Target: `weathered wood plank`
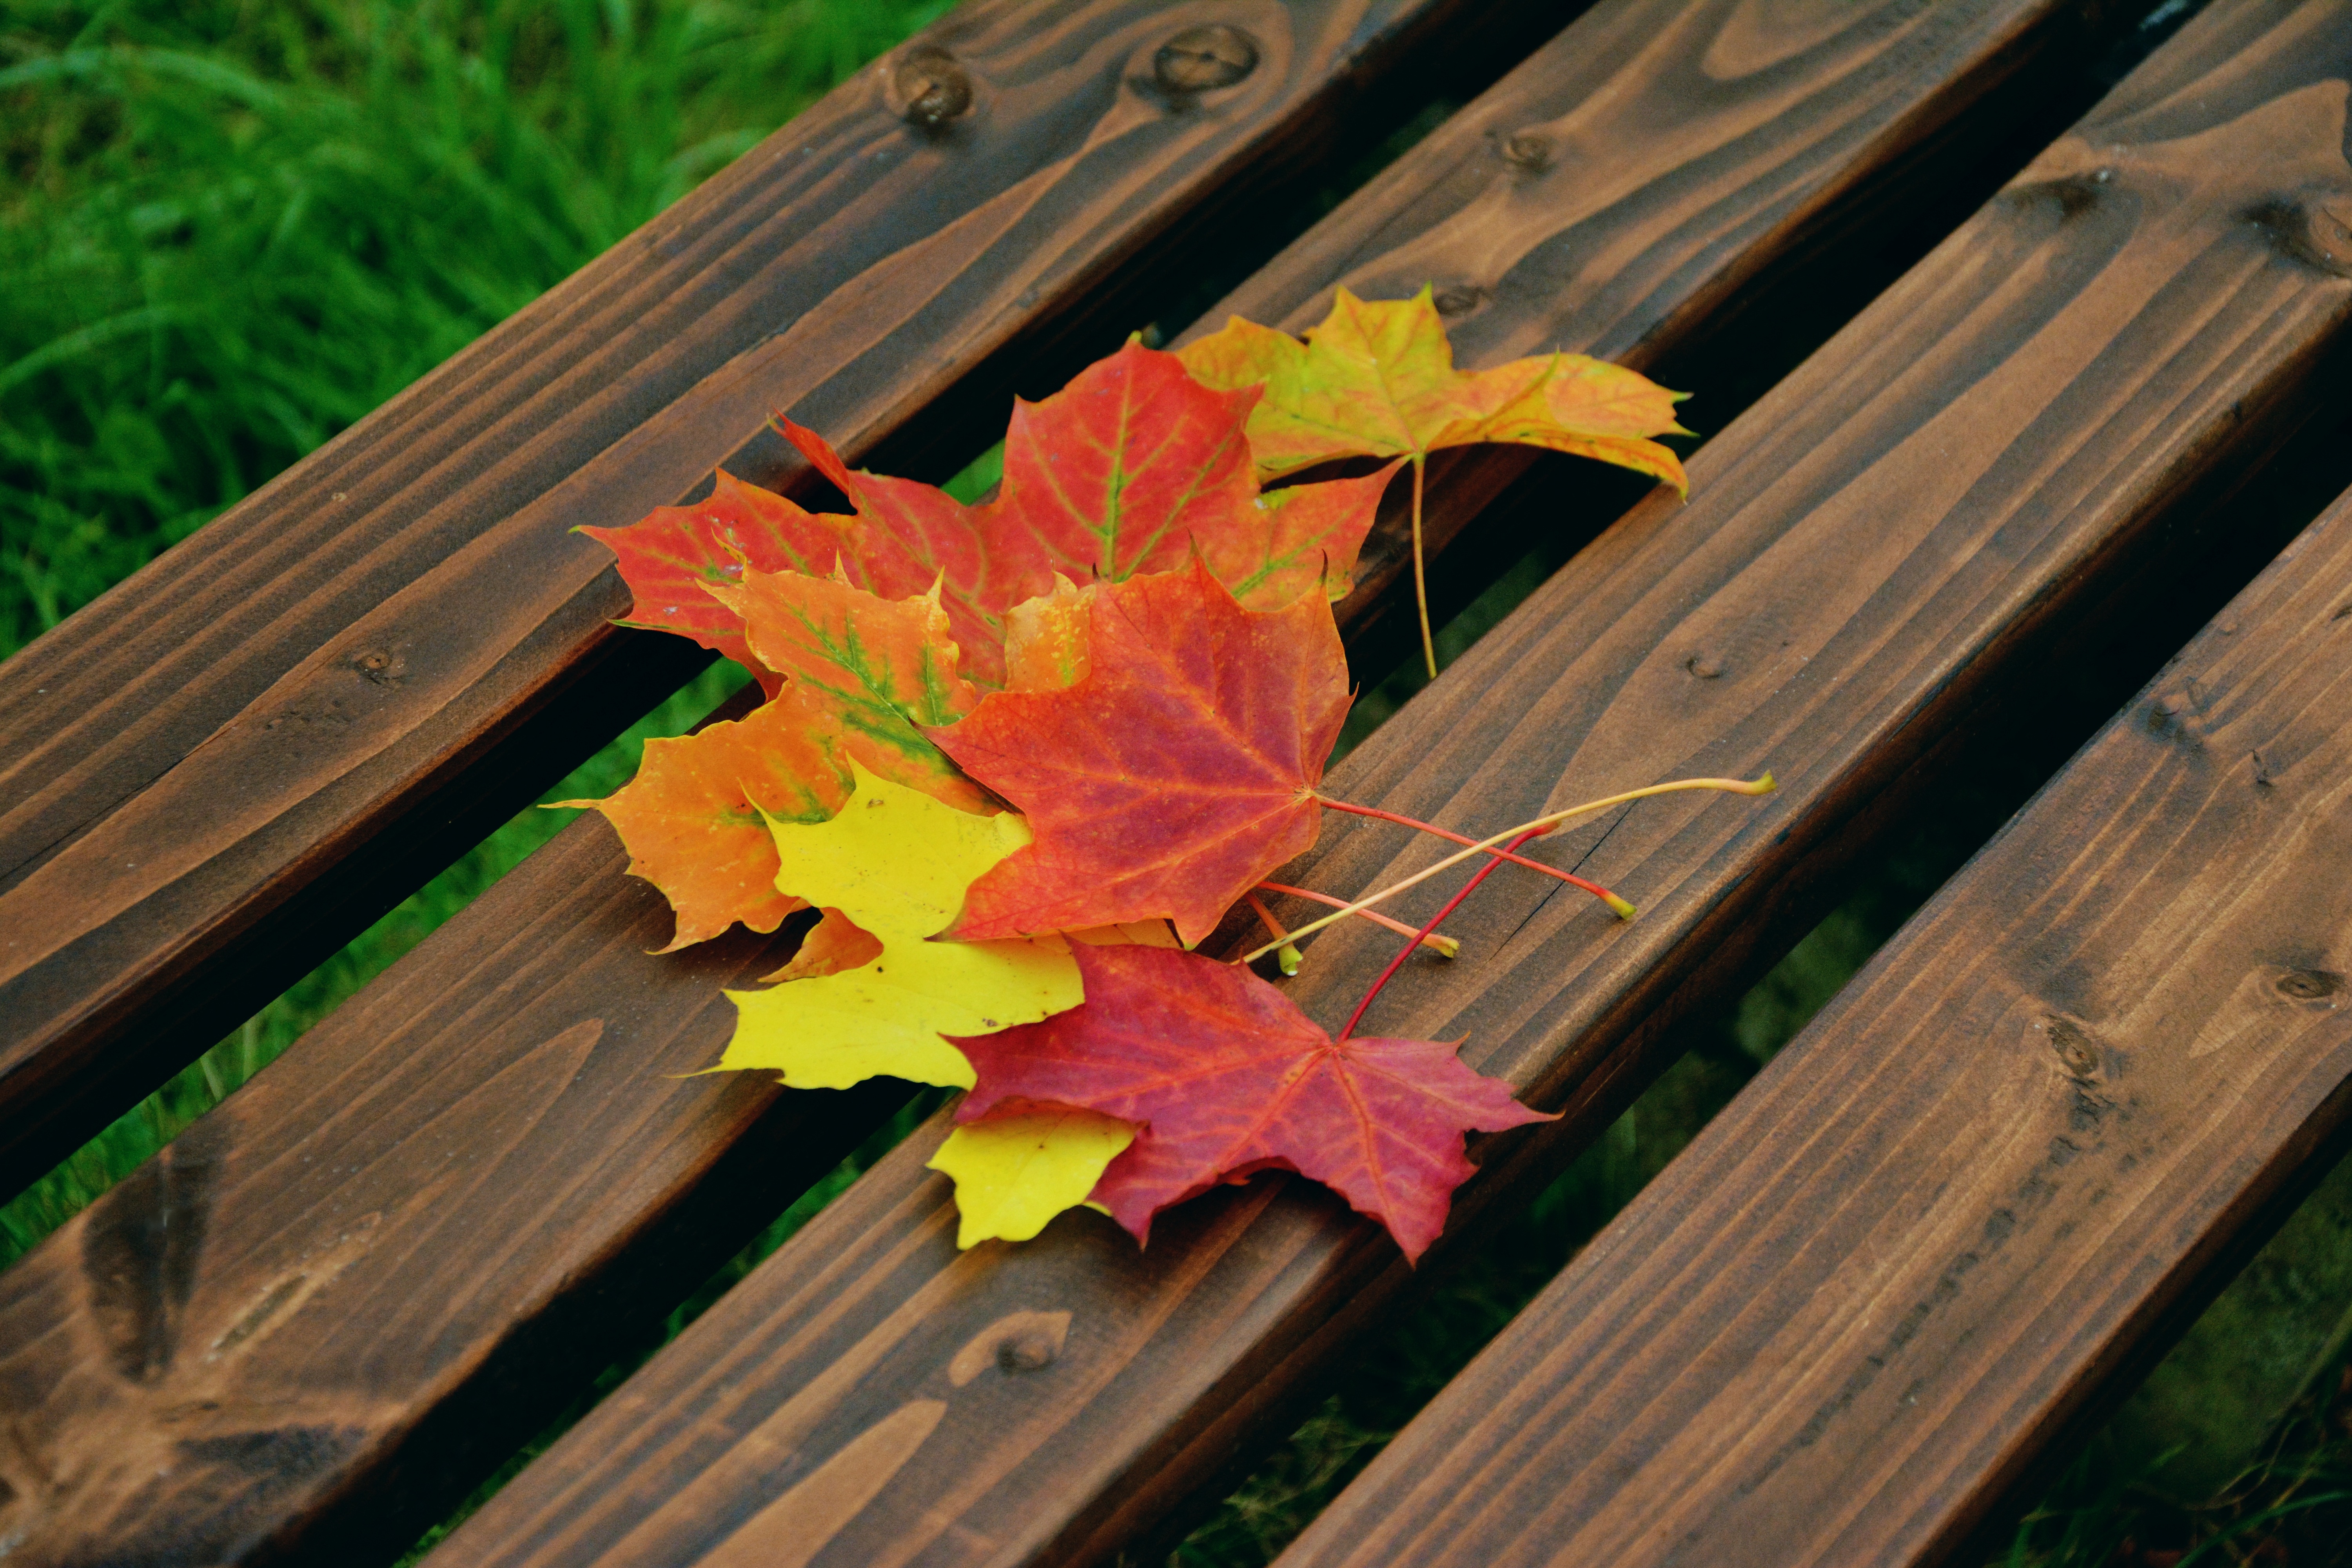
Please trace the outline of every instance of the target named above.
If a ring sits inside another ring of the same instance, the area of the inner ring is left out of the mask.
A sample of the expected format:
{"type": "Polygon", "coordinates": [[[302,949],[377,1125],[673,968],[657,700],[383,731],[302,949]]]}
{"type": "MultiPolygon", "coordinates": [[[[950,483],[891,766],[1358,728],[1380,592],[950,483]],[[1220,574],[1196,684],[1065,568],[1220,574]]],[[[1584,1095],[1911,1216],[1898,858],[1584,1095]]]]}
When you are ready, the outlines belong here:
{"type": "MultiPolygon", "coordinates": [[[[1783,385],[1699,454],[1692,504],[1647,503],[1601,539],[1348,761],[1333,787],[1439,822],[1486,826],[1666,775],[1780,773],[1784,792],[1763,803],[1671,796],[1592,826],[1546,851],[1622,889],[1646,911],[1630,927],[1522,880],[1497,877],[1457,963],[1414,965],[1375,1017],[1381,1033],[1469,1040],[1465,1058],[1570,1115],[1549,1133],[1489,1141],[1457,1220],[1527,1190],[1622,1103],[1663,1019],[1720,989],[1780,901],[1856,847],[1913,767],[2011,685],[2028,683],[2071,615],[2136,577],[2178,504],[2248,458],[2352,322],[2352,266],[2328,209],[2352,196],[2343,142],[2352,5],[2222,0],[1783,385]]],[[[1148,1251],[1082,1212],[1026,1246],[956,1251],[947,1184],[919,1168],[943,1130],[936,1123],[876,1168],[447,1541],[437,1567],[752,1562],[785,1531],[801,1563],[1100,1562],[1195,1492],[1407,1278],[1391,1246],[1316,1189],[1267,1177],[1165,1215],[1148,1251]]],[[[1334,891],[1379,885],[1433,855],[1377,829],[1332,829],[1309,874],[1334,891]]],[[[1334,1021],[1390,950],[1353,931],[1322,938],[1292,994],[1334,1021]]]]}
{"type": "Polygon", "coordinates": [[[2352,496],[2347,496],[2224,612],[1391,1447],[1281,1560],[1285,1565],[1920,1562],[1945,1561],[2101,1387],[2211,1270],[2352,1109],[2352,496]]]}
{"type": "MultiPolygon", "coordinates": [[[[31,1438],[0,1523],[99,1553],[131,1551],[157,1520],[216,1532],[238,1561],[293,1541],[362,1562],[447,1503],[693,1279],[879,1115],[879,1097],[786,1096],[760,1082],[660,1076],[716,1059],[729,1020],[716,987],[764,968],[751,944],[727,944],[686,965],[643,956],[664,931],[648,889],[625,882],[608,830],[593,818],[573,826],[270,1068],[191,1146],[213,1149],[202,1245],[185,1255],[185,1294],[128,1295],[165,1345],[144,1377],[125,1378],[111,1347],[131,1331],[91,1297],[92,1235],[133,1232],[175,1186],[172,1157],[0,1279],[0,1387],[31,1438]],[[513,1154],[497,1175],[449,1189],[409,1165],[405,1149],[521,1149],[504,1092],[410,1089],[532,1073],[549,1044],[602,1027],[576,1084],[554,1098],[528,1148],[548,1174],[533,1179],[513,1154]],[[281,1300],[214,1361],[212,1346],[276,1297],[314,1256],[341,1259],[331,1279],[281,1300]],[[145,1494],[108,1458],[117,1447],[175,1455],[174,1480],[145,1494]],[[350,1154],[346,1101],[378,1081],[368,1142],[350,1154]],[[193,1376],[216,1408],[194,1426],[174,1389],[193,1376]],[[713,1176],[735,1140],[751,1176],[731,1186],[713,1176]],[[352,1215],[380,1214],[361,1251],[345,1255],[352,1215]],[[288,1479],[283,1456],[313,1455],[302,1477],[288,1479]],[[280,1425],[266,1413],[329,1411],[280,1425]]],[[[1809,68],[1821,94],[1843,94],[1859,74],[1880,106],[1875,121],[1849,127],[1835,158],[1809,163],[1808,211],[1832,212],[1901,154],[1912,124],[1939,121],[2000,76],[1988,63],[2079,38],[2072,6],[2008,0],[1972,7],[1976,26],[1914,48],[1917,7],[1894,4],[1855,14],[1843,45],[1819,39],[1809,68]],[[1891,81],[1869,64],[1884,51],[1907,62],[1891,81]]],[[[1759,248],[1795,243],[1803,230],[1753,216],[1788,200],[1786,177],[1752,153],[1770,121],[1726,164],[1703,98],[1690,139],[1625,141],[1587,167],[1633,193],[1650,182],[1704,194],[1699,206],[1751,238],[1676,275],[1704,289],[1715,266],[1754,271],[1759,248]],[[1751,176],[1763,187],[1756,206],[1721,193],[1751,176]]],[[[1669,58],[1635,60],[1614,88],[1636,97],[1655,76],[1686,82],[1669,58]]],[[[1584,344],[1621,317],[1555,321],[1564,347],[1584,344]]],[[[1819,132],[1807,112],[1790,111],[1790,155],[1811,158],[1819,132]]],[[[1419,193],[1392,185],[1382,197],[1404,226],[1419,193]]],[[[1651,296],[1660,321],[1685,321],[1672,290],[1651,296]]],[[[1616,0],[1620,9],[1671,16],[1664,0],[1616,0]]],[[[1689,327],[1635,331],[1672,346],[1689,327]]],[[[1586,243],[1605,244],[1608,227],[1580,220],[1586,243]]],[[[1575,211],[1573,187],[1549,186],[1575,211]]]]}
{"type": "Polygon", "coordinates": [[[836,91],[697,192],[360,425],[2,666],[0,675],[0,1191],[28,1180],[593,749],[694,667],[606,625],[627,603],[604,552],[570,528],[626,522],[705,482],[715,458],[785,480],[781,442],[748,437],[782,406],[849,449],[987,444],[1016,363],[1050,370],[1054,340],[1135,306],[1118,283],[1213,237],[1185,221],[1224,187],[1309,163],[1353,122],[1347,111],[1409,64],[1415,77],[1551,9],[1523,0],[978,0],[836,91]],[[1257,64],[1234,83],[1192,92],[1161,85],[1160,47],[1187,28],[1215,25],[1247,33],[1257,64]],[[898,68],[928,49],[950,50],[971,91],[969,108],[934,130],[902,117],[898,68]]]}

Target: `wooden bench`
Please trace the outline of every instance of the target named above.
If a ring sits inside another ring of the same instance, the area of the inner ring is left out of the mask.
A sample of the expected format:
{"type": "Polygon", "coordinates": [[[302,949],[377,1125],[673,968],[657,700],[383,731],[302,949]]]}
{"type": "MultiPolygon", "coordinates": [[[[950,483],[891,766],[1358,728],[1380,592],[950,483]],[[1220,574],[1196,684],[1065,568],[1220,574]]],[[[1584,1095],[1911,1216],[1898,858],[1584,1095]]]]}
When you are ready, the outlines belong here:
{"type": "MultiPolygon", "coordinates": [[[[1469,826],[1675,773],[1778,773],[1769,802],[1666,799],[1546,844],[1643,905],[1631,927],[1498,878],[1465,958],[1387,994],[1382,1027],[1449,1038],[1562,1121],[1492,1140],[1422,1274],[1319,1189],[1267,1177],[1165,1215],[1148,1251],[1080,1215],[1024,1246],[956,1252],[934,1118],[461,1526],[435,1564],[1104,1562],[1165,1539],[1300,1412],[1349,1341],[1589,1143],[1660,1067],[1672,1024],[1776,959],[1939,771],[1980,752],[2043,674],[2210,563],[2224,497],[2290,433],[2352,339],[2352,4],[2217,0],[2067,131],[2049,117],[2112,22],[2053,0],[1780,6],[1603,0],[1239,288],[1227,308],[1298,326],[1339,282],[1376,296],[1437,282],[1465,362],[1578,348],[1696,383],[1792,275],[1871,278],[1891,234],[1942,239],[1696,455],[1692,501],[1639,503],[1341,764],[1345,795],[1469,826]],[[1983,151],[2022,124],[2048,151],[1979,189],[1983,151]]],[[[960,10],[453,363],[0,669],[0,1148],[21,1184],[603,741],[692,666],[604,624],[626,595],[573,522],[622,523],[729,468],[799,483],[760,417],[773,403],[868,460],[937,475],[1003,406],[1110,344],[1132,310],[1449,58],[1517,58],[1538,7],[1390,0],[1213,0],[1171,8],[1067,0],[960,10]]],[[[1948,1554],[2269,1216],[2340,1117],[2350,1048],[2328,984],[2352,968],[2342,790],[2347,525],[2331,517],[2087,752],[1297,1544],[1301,1559],[1517,1561],[1924,1561],[1948,1554]]],[[[596,818],[578,822],[0,1281],[0,1533],[16,1563],[391,1561],[696,1282],[904,1102],[887,1085],[820,1097],[706,1077],[731,1019],[718,988],[774,967],[774,942],[741,935],[656,961],[668,916],[596,818]]],[[[1561,524],[1557,470],[1486,451],[1432,468],[1432,538],[1467,592],[1561,524]]],[[[1392,833],[1329,825],[1312,861],[1318,886],[1367,888],[1428,861],[1392,833]]],[[[1291,993],[1318,1016],[1345,1006],[1389,955],[1386,940],[1332,931],[1291,993]]],[[[1368,661],[1393,644],[1400,539],[1387,519],[1342,622],[1368,661]]]]}

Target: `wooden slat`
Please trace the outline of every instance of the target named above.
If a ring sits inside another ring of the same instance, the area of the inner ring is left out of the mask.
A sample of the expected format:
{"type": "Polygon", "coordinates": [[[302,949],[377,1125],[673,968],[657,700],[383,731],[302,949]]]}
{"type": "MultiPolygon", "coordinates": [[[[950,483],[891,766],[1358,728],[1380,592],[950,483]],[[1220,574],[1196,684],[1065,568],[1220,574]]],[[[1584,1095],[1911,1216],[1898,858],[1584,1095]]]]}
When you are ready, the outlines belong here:
{"type": "Polygon", "coordinates": [[[1417,1419],[1281,1560],[1286,1568],[1363,1564],[1904,1563],[1945,1561],[2184,1296],[2189,1298],[2352,1110],[2352,501],[2347,495],[2234,603],[1417,1419]]]}
{"type": "MultiPolygon", "coordinates": [[[[619,876],[623,860],[600,818],[577,823],[268,1069],[185,1146],[68,1227],[0,1280],[0,1396],[29,1437],[18,1457],[0,1445],[0,1475],[14,1490],[0,1527],[91,1555],[131,1554],[165,1525],[236,1560],[294,1539],[352,1562],[372,1560],[462,1492],[656,1311],[881,1115],[888,1096],[783,1095],[751,1077],[672,1081],[662,1075],[715,1061],[731,1019],[716,989],[773,966],[757,944],[731,941],[687,958],[647,959],[666,930],[651,891],[619,876]],[[169,1232],[182,1191],[203,1219],[202,1244],[125,1266],[122,1237],[169,1232]],[[151,1488],[115,1452],[174,1455],[173,1480],[151,1488]],[[413,1149],[484,1152],[460,1180],[413,1149]],[[125,1268],[127,1282],[95,1300],[91,1279],[125,1268]],[[549,1053],[581,1058],[567,1088],[549,1053]]],[[[1616,81],[1582,88],[1645,105],[1655,134],[1596,149],[1584,169],[1629,195],[1618,210],[1655,224],[1644,188],[1688,192],[1685,217],[1663,226],[1683,259],[1631,318],[1613,307],[1554,321],[1564,347],[1614,331],[1671,350],[1696,326],[1680,302],[1724,269],[1751,276],[1770,254],[1806,243],[1916,145],[1913,136],[1992,90],[2031,89],[2027,62],[2082,46],[2076,10],[2047,0],[1973,0],[1923,23],[1915,5],[1884,5],[1815,39],[1796,92],[1785,62],[1693,96],[1678,56],[1637,58],[1616,81]],[[1781,107],[1758,123],[1716,115],[1748,89],[1781,107]],[[1824,131],[1817,100],[1876,105],[1824,131]],[[1666,105],[1681,100],[1693,114],[1687,135],[1674,135],[1666,105]],[[1709,222],[1739,242],[1716,247],[1695,237],[1709,222]],[[1776,138],[1801,178],[1763,153],[1776,138]]],[[[1544,97],[1542,70],[1578,79],[1586,54],[1574,29],[1495,101],[1482,100],[1439,136],[1477,149],[1489,124],[1565,113],[1574,100],[1544,97]]],[[[1614,246],[1566,180],[1544,184],[1586,243],[1614,246]]],[[[1402,241],[1423,193],[1392,182],[1377,194],[1402,241]]],[[[1610,26],[1678,15],[1670,0],[1611,0],[1610,26]]],[[[1696,57],[1749,13],[1718,4],[1715,29],[1677,38],[1696,57]]],[[[1526,177],[1496,161],[1488,177],[1517,189],[1526,177]]],[[[1449,242],[1467,253],[1482,233],[1463,226],[1449,242]]]]}
{"type": "MultiPolygon", "coordinates": [[[[2352,187],[2342,145],[2352,3],[2222,0],[1817,356],[1698,455],[1691,505],[1645,504],[1580,556],[1347,762],[1335,790],[1444,823],[1490,826],[1662,776],[1778,772],[1784,790],[1766,802],[1673,796],[1613,816],[1549,847],[1644,908],[1632,926],[1522,879],[1496,878],[1454,965],[1417,964],[1374,1016],[1380,1033],[1469,1040],[1465,1058],[1569,1116],[1549,1132],[1493,1140],[1456,1207],[1457,1224],[1529,1189],[1624,1101],[1663,1019],[1719,991],[1792,889],[1863,846],[1911,772],[2010,684],[2027,686],[2069,617],[2135,577],[2177,504],[2252,457],[2352,322],[2352,277],[2326,207],[2352,187]]],[[[1269,1176],[1163,1215],[1145,1252],[1094,1215],[1071,1215],[1033,1243],[956,1252],[948,1184],[920,1169],[944,1129],[937,1121],[879,1164],[444,1543],[435,1568],[756,1563],[944,1564],[1103,1561],[1195,1494],[1312,1380],[1352,1331],[1402,1290],[1408,1272],[1381,1235],[1310,1185],[1269,1176]]],[[[1311,877],[1335,891],[1379,884],[1433,855],[1380,828],[1328,828],[1311,877]]],[[[1325,935],[1291,992],[1333,1021],[1390,952],[1385,937],[1325,935]]]]}
{"type": "Polygon", "coordinates": [[[621,637],[605,622],[627,605],[606,552],[571,527],[625,523],[705,482],[714,459],[784,482],[782,443],[751,435],[782,406],[851,451],[981,450],[1002,424],[1015,362],[1045,374],[1074,335],[1105,348],[1130,325],[1128,274],[1150,274],[1216,236],[1196,215],[1226,187],[1296,172],[1346,132],[1349,109],[1407,66],[1422,88],[1448,59],[1558,11],[1524,0],[976,0],[827,98],[691,195],[406,393],[0,668],[0,1191],[14,1191],[390,905],[691,672],[686,653],[621,637]],[[1246,31],[1259,60],[1238,82],[1202,92],[1168,92],[1154,75],[1160,47],[1190,26],[1246,31]],[[933,132],[898,113],[897,68],[922,48],[947,48],[969,80],[971,107],[933,132]]]}

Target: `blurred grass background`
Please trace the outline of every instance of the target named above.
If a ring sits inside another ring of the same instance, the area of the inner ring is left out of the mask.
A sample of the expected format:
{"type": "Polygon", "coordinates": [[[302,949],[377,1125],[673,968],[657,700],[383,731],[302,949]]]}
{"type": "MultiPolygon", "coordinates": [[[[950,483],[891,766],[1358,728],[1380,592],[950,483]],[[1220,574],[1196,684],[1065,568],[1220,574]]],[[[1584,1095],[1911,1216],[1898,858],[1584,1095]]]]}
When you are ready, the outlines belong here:
{"type": "MultiPolygon", "coordinates": [[[[136,0],[121,4],[0,0],[0,658],[16,650],[613,243],[875,55],[945,9],[947,0],[136,0]]],[[[2345,1303],[2352,1300],[2352,1194],[2333,1177],[2064,1475],[1994,1560],[2021,1564],[2343,1562],[2352,1478],[2345,1303]]],[[[1192,1568],[1263,1563],[1754,1073],[2037,781],[1988,781],[1962,808],[1916,834],[1738,1007],[1693,1027],[1689,1053],[1491,1249],[1356,1355],[1339,1389],[1173,1552],[1192,1568]]],[[[0,1214],[0,1265],[10,1262],[212,1105],[562,825],[553,813],[521,815],[0,1214]]],[[[548,796],[605,794],[631,774],[646,735],[679,732],[743,678],[729,666],[709,671],[548,796]]],[[[898,1127],[860,1152],[671,1316],[670,1335],[884,1150],[898,1127]]],[[[1559,563],[1540,550],[1448,626],[1443,647],[1456,654],[1559,563]]],[[[1365,719],[1391,709],[1418,683],[1410,671],[1370,697],[1365,719]]],[[[625,1376],[635,1356],[606,1371],[579,1408],[625,1376]]]]}

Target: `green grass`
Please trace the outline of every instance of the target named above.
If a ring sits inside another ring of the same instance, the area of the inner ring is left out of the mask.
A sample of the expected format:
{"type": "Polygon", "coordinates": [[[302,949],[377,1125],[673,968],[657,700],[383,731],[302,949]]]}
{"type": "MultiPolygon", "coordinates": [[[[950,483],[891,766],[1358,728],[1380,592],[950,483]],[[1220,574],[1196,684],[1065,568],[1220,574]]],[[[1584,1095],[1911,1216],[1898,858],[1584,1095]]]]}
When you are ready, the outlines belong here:
{"type": "MultiPolygon", "coordinates": [[[[704,0],[388,3],[345,0],[169,0],[102,5],[11,1],[0,14],[0,658],[20,647],[607,247],[864,62],[947,7],[944,0],[704,0]]],[[[0,1264],[12,1259],[238,1084],[561,826],[555,814],[526,813],[298,984],[37,1186],[0,1209],[0,1264]]],[[[677,732],[711,706],[728,677],[714,670],[549,796],[603,794],[629,776],[644,734],[677,732]]]]}
{"type": "MultiPolygon", "coordinates": [[[[824,89],[944,7],[944,0],[200,0],[70,5],[10,0],[0,5],[0,657],[14,651],[619,238],[824,89]]],[[[2343,1560],[2352,1458],[2346,1335],[2323,1331],[2352,1293],[2352,1178],[2338,1173],[2063,1476],[1992,1561],[2022,1564],[2163,1563],[2343,1560]],[[2246,1377],[2250,1346],[2272,1373],[2246,1377]]],[[[1188,1568],[1236,1568],[1265,1562],[1676,1152],[1990,829],[1971,818],[1924,827],[1735,1009],[1694,1026],[1688,1054],[1573,1168],[1421,1307],[1354,1351],[1335,1392],[1173,1553],[1188,1568]]],[[[0,1264],[14,1258],[222,1098],[562,826],[562,814],[525,812],[0,1213],[0,1264]]],[[[485,1494],[806,1219],[913,1122],[919,1102],[777,1220],[484,1488],[485,1494]]],[[[630,774],[645,735],[679,731],[741,677],[724,668],[701,678],[549,795],[602,795],[630,774]]],[[[1559,563],[1557,550],[1538,552],[1453,621],[1440,645],[1453,658],[1559,563]]],[[[1367,695],[1351,742],[1419,686],[1411,667],[1367,695]]],[[[994,479],[985,458],[961,481],[969,496],[994,479]]],[[[1293,229],[1332,196],[1276,216],[1293,229]]]]}
{"type": "Polygon", "coordinates": [[[945,0],[148,0],[100,5],[10,0],[0,32],[0,656],[12,651],[610,246],[871,57],[946,8],[945,0]]]}

